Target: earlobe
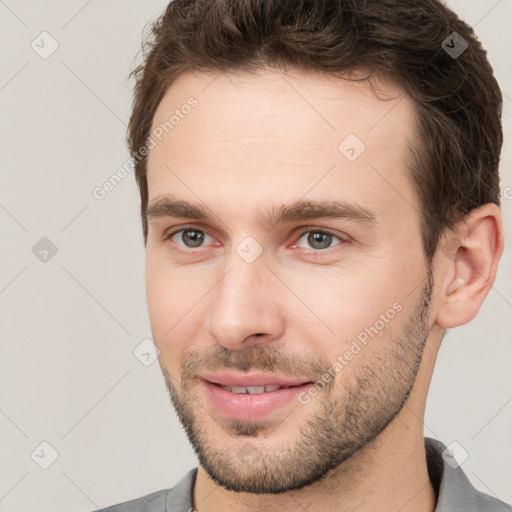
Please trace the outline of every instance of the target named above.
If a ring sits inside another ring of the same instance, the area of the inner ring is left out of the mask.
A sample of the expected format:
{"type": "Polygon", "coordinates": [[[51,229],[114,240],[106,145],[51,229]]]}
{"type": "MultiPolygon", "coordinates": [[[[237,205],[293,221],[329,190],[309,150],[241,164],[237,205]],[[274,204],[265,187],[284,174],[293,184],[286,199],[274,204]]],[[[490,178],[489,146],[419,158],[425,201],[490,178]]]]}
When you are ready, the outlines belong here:
{"type": "Polygon", "coordinates": [[[486,204],[472,211],[465,219],[456,226],[452,237],[442,243],[437,255],[438,259],[437,265],[444,268],[442,272],[446,277],[439,293],[439,304],[436,321],[442,328],[452,328],[465,324],[475,317],[494,282],[500,257],[503,251],[503,235],[500,208],[495,204],[486,204]]]}

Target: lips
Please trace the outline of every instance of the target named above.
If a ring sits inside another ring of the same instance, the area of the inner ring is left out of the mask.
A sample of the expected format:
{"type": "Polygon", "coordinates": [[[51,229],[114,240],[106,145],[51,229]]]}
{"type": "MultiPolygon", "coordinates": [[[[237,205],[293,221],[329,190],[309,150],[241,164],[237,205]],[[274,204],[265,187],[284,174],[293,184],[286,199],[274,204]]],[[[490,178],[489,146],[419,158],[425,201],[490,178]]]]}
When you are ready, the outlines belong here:
{"type": "Polygon", "coordinates": [[[290,378],[272,375],[259,374],[207,373],[201,373],[200,382],[209,403],[217,414],[229,419],[235,419],[241,421],[260,421],[278,415],[284,409],[288,410],[294,403],[297,408],[300,404],[296,398],[298,394],[304,391],[314,383],[302,378],[290,378]]]}

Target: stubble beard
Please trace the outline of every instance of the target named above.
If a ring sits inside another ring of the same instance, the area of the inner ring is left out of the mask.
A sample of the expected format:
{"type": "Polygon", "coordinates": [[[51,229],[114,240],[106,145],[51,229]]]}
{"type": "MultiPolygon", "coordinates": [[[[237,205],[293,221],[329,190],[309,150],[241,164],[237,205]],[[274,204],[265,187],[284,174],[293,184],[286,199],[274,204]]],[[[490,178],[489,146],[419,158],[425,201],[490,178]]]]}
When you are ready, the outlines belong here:
{"type": "MultiPolygon", "coordinates": [[[[202,467],[214,482],[231,491],[258,494],[276,494],[302,488],[320,480],[380,434],[404,407],[416,378],[429,331],[428,324],[433,286],[432,272],[429,268],[426,282],[412,311],[392,339],[372,341],[386,344],[384,350],[371,352],[367,361],[361,363],[363,355],[358,355],[358,366],[352,366],[350,377],[335,386],[325,387],[313,401],[320,405],[300,426],[293,442],[273,450],[264,449],[265,441],[279,425],[269,428],[265,422],[224,421],[221,426],[230,439],[216,443],[210,433],[220,425],[200,406],[195,406],[199,399],[194,393],[194,379],[183,379],[178,389],[177,383],[165,368],[161,367],[173,405],[202,467]],[[253,450],[251,458],[243,455],[249,450],[253,450]],[[235,448],[230,447],[230,440],[235,448]]],[[[278,360],[269,360],[269,367],[285,368],[286,364],[279,365],[278,360]]],[[[260,364],[265,347],[259,346],[260,364]]],[[[238,370],[245,371],[251,367],[247,364],[238,370]]],[[[345,367],[334,381],[343,376],[345,367]]]]}

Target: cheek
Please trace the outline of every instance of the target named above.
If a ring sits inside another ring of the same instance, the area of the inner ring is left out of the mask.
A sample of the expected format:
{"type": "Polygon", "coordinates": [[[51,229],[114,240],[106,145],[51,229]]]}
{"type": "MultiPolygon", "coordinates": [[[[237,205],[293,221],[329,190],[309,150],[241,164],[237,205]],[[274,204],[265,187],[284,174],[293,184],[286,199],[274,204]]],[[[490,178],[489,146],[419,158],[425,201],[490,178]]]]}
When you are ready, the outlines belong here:
{"type": "Polygon", "coordinates": [[[316,340],[320,336],[333,340],[329,346],[337,350],[343,349],[344,345],[355,337],[367,327],[375,324],[383,314],[390,310],[388,316],[394,317],[394,312],[403,305],[404,297],[399,281],[389,272],[383,271],[383,266],[379,264],[379,269],[372,269],[369,265],[361,269],[330,269],[324,268],[314,269],[300,276],[297,274],[288,276],[289,286],[300,300],[293,300],[295,314],[299,314],[303,325],[307,323],[309,333],[316,329],[316,340]]]}
{"type": "Polygon", "coordinates": [[[305,305],[295,299],[294,307],[288,306],[295,316],[291,318],[289,325],[293,332],[297,332],[307,346],[306,352],[320,354],[330,367],[346,385],[356,377],[362,366],[369,364],[380,354],[387,354],[393,347],[392,341],[397,334],[404,319],[405,299],[401,288],[402,284],[382,262],[373,266],[367,265],[360,269],[317,269],[301,276],[296,273],[289,275],[289,287],[304,301],[305,305]]]}
{"type": "MultiPolygon", "coordinates": [[[[301,265],[292,269],[281,267],[273,268],[280,278],[262,282],[261,286],[272,287],[270,291],[258,295],[264,303],[257,306],[262,310],[267,310],[268,314],[282,316],[274,324],[283,327],[283,332],[268,333],[272,335],[282,335],[285,344],[295,342],[303,345],[305,353],[316,353],[331,363],[350,348],[352,342],[357,339],[361,343],[375,339],[388,339],[403,315],[398,309],[402,310],[406,298],[407,280],[396,261],[392,263],[381,255],[344,267],[301,265]]],[[[179,363],[188,352],[197,348],[205,339],[205,321],[215,304],[215,286],[220,276],[213,266],[172,266],[159,254],[148,254],[146,258],[146,291],[153,338],[161,353],[161,362],[175,374],[179,363]]]]}
{"type": "MultiPolygon", "coordinates": [[[[195,273],[153,265],[153,260],[148,258],[146,270],[146,292],[149,315],[154,342],[161,351],[161,357],[162,361],[168,361],[171,355],[174,362],[179,362],[184,354],[191,349],[194,341],[198,336],[202,325],[198,320],[199,303],[206,292],[205,286],[200,285],[202,278],[195,273]]],[[[169,367],[166,362],[165,366],[169,367]]]]}

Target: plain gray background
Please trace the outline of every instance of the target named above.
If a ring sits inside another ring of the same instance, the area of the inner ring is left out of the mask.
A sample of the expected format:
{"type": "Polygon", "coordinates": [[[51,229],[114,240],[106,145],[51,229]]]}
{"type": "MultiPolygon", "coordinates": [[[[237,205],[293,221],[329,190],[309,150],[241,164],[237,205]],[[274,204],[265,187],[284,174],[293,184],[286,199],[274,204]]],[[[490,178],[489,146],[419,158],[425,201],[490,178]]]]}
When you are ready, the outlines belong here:
{"type": "MultiPolygon", "coordinates": [[[[130,112],[132,83],[126,80],[140,45],[144,24],[161,13],[167,1],[0,1],[0,30],[2,57],[0,76],[1,154],[0,220],[2,247],[0,294],[2,349],[0,360],[0,510],[9,512],[62,511],[88,511],[174,485],[197,461],[171,407],[157,361],[147,367],[133,354],[137,346],[151,335],[145,300],[144,251],[138,214],[139,196],[132,173],[101,201],[92,197],[94,188],[103,184],[129,157],[123,141],[130,112]],[[59,47],[45,59],[40,54],[51,50],[55,40],[59,47]]],[[[495,285],[475,321],[448,333],[441,348],[427,406],[425,434],[449,444],[455,440],[470,455],[461,465],[476,488],[512,503],[512,350],[509,321],[512,316],[511,251],[507,245],[495,285]]],[[[489,54],[504,93],[505,146],[502,157],[503,216],[509,243],[511,238],[512,214],[511,144],[512,80],[510,64],[512,0],[454,0],[447,3],[474,27],[489,54]]]]}

